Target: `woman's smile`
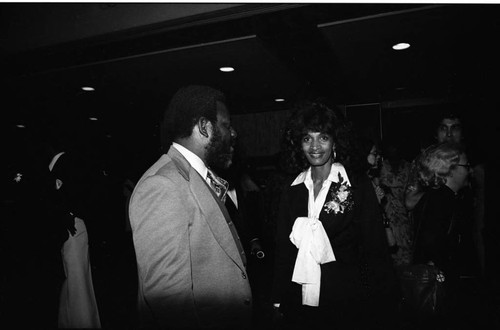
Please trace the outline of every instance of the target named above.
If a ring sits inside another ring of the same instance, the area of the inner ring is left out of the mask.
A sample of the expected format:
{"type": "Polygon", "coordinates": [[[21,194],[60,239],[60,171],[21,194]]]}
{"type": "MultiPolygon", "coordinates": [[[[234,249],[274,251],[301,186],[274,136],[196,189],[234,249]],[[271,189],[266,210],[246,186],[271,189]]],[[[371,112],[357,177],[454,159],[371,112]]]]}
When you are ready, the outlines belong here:
{"type": "Polygon", "coordinates": [[[313,152],[315,153],[310,153],[311,157],[315,158],[319,158],[323,156],[324,154],[325,153],[321,153],[313,152]]]}

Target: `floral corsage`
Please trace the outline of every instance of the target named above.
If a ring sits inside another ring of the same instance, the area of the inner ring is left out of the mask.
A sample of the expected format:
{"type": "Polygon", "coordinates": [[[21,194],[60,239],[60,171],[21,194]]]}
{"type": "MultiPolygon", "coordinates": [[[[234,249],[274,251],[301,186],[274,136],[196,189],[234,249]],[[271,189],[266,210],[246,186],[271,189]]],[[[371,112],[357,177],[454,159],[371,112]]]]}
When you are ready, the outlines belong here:
{"type": "Polygon", "coordinates": [[[332,199],[324,204],[324,208],[325,212],[329,214],[333,210],[335,214],[339,213],[344,213],[344,211],[349,211],[352,207],[354,203],[351,186],[344,180],[340,173],[338,174],[339,180],[338,182],[332,182],[329,191],[332,199]]]}

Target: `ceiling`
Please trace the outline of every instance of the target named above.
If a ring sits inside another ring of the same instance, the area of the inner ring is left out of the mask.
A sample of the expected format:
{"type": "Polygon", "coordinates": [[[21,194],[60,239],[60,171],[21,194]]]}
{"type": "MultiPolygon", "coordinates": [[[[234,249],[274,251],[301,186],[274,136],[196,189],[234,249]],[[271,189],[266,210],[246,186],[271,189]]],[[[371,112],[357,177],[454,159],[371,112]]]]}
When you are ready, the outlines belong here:
{"type": "Polygon", "coordinates": [[[227,92],[232,115],[288,109],[293,101],[303,97],[327,96],[335,103],[346,105],[381,103],[388,105],[447,99],[489,97],[495,94],[495,83],[498,61],[495,44],[498,40],[500,5],[361,4],[338,3],[182,4],[4,4],[0,5],[2,25],[1,48],[4,99],[9,102],[3,113],[5,123],[16,124],[22,122],[35,125],[44,118],[56,116],[98,117],[103,134],[123,136],[129,134],[148,136],[157,134],[159,120],[169,98],[179,86],[190,83],[208,84],[227,92]],[[390,46],[403,41],[412,44],[408,50],[394,51],[390,46]],[[230,73],[222,73],[217,69],[221,66],[233,66],[236,70],[230,73]],[[80,88],[85,85],[93,86],[97,91],[85,94],[80,88]],[[274,98],[284,98],[286,102],[275,102],[274,98]]]}

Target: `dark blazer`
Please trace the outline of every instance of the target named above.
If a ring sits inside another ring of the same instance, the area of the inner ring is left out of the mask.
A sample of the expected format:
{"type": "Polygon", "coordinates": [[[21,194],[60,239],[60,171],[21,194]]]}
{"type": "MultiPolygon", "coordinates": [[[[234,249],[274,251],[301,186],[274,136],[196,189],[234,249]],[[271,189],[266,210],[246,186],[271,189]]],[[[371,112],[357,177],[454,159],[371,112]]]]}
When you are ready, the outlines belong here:
{"type": "Polygon", "coordinates": [[[416,225],[418,226],[418,231],[415,238],[415,248],[413,260],[414,263],[425,263],[432,261],[442,270],[448,275],[454,274],[458,278],[457,268],[459,262],[457,254],[460,240],[460,236],[464,222],[465,208],[465,203],[462,195],[458,195],[445,185],[437,189],[431,189],[426,192],[417,205],[414,212],[416,225]]]}
{"type": "MultiPolygon", "coordinates": [[[[343,306],[365,300],[370,296],[384,290],[388,280],[391,276],[391,267],[387,243],[377,199],[370,181],[366,175],[355,175],[347,173],[353,189],[354,205],[353,209],[342,214],[326,213],[323,208],[319,217],[328,236],[335,255],[336,261],[321,265],[321,289],[319,306],[323,308],[343,306]]],[[[285,189],[280,200],[277,228],[275,267],[272,295],[273,302],[280,302],[283,312],[301,305],[301,286],[291,280],[298,249],[291,242],[289,238],[296,217],[308,216],[308,190],[304,184],[299,184],[285,189]]]]}

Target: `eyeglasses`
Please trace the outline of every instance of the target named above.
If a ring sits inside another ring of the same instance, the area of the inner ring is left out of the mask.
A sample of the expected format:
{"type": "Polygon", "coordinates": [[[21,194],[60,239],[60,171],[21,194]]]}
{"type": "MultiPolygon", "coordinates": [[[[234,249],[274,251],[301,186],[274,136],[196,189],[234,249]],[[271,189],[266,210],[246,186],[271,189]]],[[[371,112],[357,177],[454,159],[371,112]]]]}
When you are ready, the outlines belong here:
{"type": "Polygon", "coordinates": [[[468,164],[457,164],[455,165],[459,166],[467,168],[465,169],[469,171],[471,168],[471,167],[470,163],[466,163],[468,164]]]}

